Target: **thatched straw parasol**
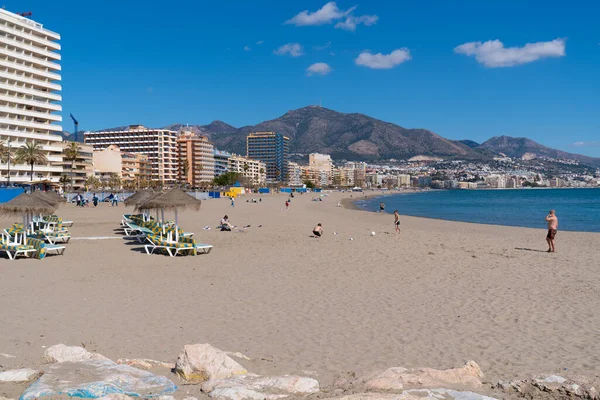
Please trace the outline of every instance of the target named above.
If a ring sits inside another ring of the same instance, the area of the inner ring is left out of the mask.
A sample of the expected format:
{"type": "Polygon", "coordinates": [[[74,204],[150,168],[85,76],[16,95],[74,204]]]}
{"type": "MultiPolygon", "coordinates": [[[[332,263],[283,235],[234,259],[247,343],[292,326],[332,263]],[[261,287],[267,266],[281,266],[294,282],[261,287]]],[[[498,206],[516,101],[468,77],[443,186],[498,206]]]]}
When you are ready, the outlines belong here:
{"type": "Polygon", "coordinates": [[[35,195],[23,193],[7,202],[0,205],[0,214],[9,215],[32,213],[52,213],[56,208],[56,202],[54,204],[35,195]]]}
{"type": "Polygon", "coordinates": [[[58,199],[54,196],[50,195],[49,192],[36,191],[30,194],[33,195],[31,196],[37,197],[55,206],[55,208],[58,207],[59,203],[58,199]]]}
{"type": "Polygon", "coordinates": [[[9,201],[0,205],[0,214],[7,215],[22,215],[25,232],[27,231],[30,221],[31,216],[34,214],[51,214],[56,208],[56,204],[52,204],[37,196],[23,193],[9,201]]]}
{"type": "Polygon", "coordinates": [[[178,241],[178,211],[180,208],[185,209],[190,209],[199,210],[201,205],[201,201],[189,195],[177,187],[167,192],[154,196],[145,203],[136,205],[138,210],[147,209],[161,209],[161,211],[165,209],[173,209],[175,213],[175,231],[176,233],[175,240],[178,241]]]}
{"type": "Polygon", "coordinates": [[[67,199],[59,194],[55,191],[51,190],[51,191],[42,192],[49,198],[53,198],[56,203],[66,203],[67,201],[67,199]]]}
{"type": "Polygon", "coordinates": [[[124,203],[127,207],[131,205],[136,206],[143,204],[147,202],[152,198],[160,194],[150,189],[145,189],[138,191],[132,195],[127,198],[124,203]]]}

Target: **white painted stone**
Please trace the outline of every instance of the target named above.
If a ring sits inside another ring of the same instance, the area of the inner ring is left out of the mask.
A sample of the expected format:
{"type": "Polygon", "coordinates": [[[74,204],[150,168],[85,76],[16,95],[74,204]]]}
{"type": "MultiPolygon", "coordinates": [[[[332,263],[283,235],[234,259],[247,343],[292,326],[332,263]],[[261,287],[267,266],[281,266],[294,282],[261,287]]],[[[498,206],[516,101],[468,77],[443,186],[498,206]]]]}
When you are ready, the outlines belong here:
{"type": "Polygon", "coordinates": [[[34,380],[41,376],[43,372],[27,368],[22,369],[11,370],[0,372],[0,383],[26,383],[34,380]]]}
{"type": "Polygon", "coordinates": [[[257,399],[261,398],[272,399],[287,397],[291,395],[307,395],[319,392],[319,383],[315,379],[297,376],[288,375],[271,377],[262,377],[252,374],[248,374],[241,376],[236,376],[226,379],[211,380],[202,384],[202,391],[209,394],[210,398],[225,400],[257,399]]]}
{"type": "Polygon", "coordinates": [[[92,360],[107,360],[107,358],[100,354],[96,353],[92,353],[81,347],[75,346],[67,346],[63,344],[59,344],[50,347],[45,350],[42,360],[43,363],[78,362],[92,360]]]}
{"type": "Polygon", "coordinates": [[[116,364],[122,364],[129,365],[134,367],[143,369],[148,370],[154,367],[157,367],[169,369],[173,369],[176,365],[173,363],[167,363],[150,359],[118,359],[116,364]]]}
{"type": "Polygon", "coordinates": [[[242,375],[247,374],[247,370],[221,350],[214,347],[209,344],[195,344],[193,345],[186,345],[177,360],[174,371],[182,378],[189,382],[196,382],[198,383],[213,379],[223,379],[238,375],[242,375]]]}

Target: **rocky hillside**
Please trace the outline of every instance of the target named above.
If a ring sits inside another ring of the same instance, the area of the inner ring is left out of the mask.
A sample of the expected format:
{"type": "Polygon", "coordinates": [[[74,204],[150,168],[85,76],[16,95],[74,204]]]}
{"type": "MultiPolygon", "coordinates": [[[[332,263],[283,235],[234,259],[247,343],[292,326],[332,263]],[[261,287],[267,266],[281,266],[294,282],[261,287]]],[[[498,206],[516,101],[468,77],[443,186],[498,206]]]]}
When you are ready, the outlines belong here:
{"type": "Polygon", "coordinates": [[[520,158],[527,154],[529,156],[534,155],[538,157],[544,157],[560,159],[576,160],[583,164],[600,167],[600,158],[595,158],[577,154],[570,153],[550,148],[540,144],[530,139],[524,138],[518,138],[506,136],[499,136],[490,139],[476,148],[483,149],[491,151],[515,158],[520,158]]]}

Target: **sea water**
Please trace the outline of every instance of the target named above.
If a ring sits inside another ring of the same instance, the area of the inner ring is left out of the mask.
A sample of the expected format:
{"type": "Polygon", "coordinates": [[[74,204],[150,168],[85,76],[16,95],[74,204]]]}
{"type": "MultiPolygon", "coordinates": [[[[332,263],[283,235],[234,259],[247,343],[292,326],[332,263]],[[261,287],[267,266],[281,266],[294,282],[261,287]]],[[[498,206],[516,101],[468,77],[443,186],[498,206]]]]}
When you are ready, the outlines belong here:
{"type": "Polygon", "coordinates": [[[559,229],[573,231],[600,232],[600,188],[580,189],[513,189],[491,190],[448,190],[417,192],[412,192],[357,201],[356,205],[364,210],[378,211],[380,202],[385,202],[385,212],[392,213],[396,208],[401,215],[406,215],[467,222],[524,227],[540,228],[545,229],[547,225],[544,219],[547,215],[549,210],[554,209],[559,217],[559,229]]]}

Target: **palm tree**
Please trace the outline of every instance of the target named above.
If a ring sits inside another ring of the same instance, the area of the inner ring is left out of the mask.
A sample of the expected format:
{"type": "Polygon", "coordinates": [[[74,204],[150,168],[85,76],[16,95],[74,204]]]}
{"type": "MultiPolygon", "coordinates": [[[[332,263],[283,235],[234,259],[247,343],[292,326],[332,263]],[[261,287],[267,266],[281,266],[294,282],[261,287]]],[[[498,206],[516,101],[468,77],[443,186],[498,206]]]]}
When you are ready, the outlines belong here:
{"type": "Polygon", "coordinates": [[[31,181],[33,181],[33,170],[35,164],[39,164],[44,165],[48,163],[48,161],[40,144],[36,143],[32,141],[28,141],[24,146],[17,149],[15,157],[15,162],[18,164],[27,164],[31,166],[31,181]]]}
{"type": "Polygon", "coordinates": [[[3,141],[0,141],[0,162],[5,163],[7,163],[10,156],[10,154],[8,146],[5,145],[3,141]]]}
{"type": "Polygon", "coordinates": [[[116,174],[116,173],[112,175],[108,181],[108,185],[111,189],[112,190],[118,190],[121,188],[122,184],[121,178],[116,174]]]}
{"type": "Polygon", "coordinates": [[[70,178],[66,175],[62,175],[59,180],[59,183],[62,185],[63,189],[63,193],[67,194],[67,186],[70,182],[70,178]]]}
{"type": "Polygon", "coordinates": [[[75,161],[80,158],[80,152],[81,148],[78,143],[74,142],[70,142],[68,146],[65,148],[64,153],[64,159],[71,162],[71,172],[72,186],[74,186],[74,173],[73,175],[74,163],[75,161]]]}

